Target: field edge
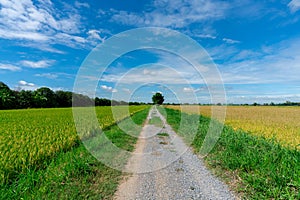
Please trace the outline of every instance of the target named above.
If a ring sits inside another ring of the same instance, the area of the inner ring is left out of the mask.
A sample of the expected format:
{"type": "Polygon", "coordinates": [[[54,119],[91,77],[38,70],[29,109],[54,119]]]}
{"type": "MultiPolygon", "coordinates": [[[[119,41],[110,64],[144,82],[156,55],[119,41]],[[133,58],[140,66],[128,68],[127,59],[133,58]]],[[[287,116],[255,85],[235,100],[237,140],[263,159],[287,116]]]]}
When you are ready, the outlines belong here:
{"type": "MultiPolygon", "coordinates": [[[[299,163],[300,153],[297,149],[286,148],[272,140],[261,137],[250,135],[241,130],[235,130],[229,126],[225,125],[221,136],[217,144],[210,153],[204,160],[208,168],[216,175],[226,182],[234,192],[243,198],[260,199],[270,199],[274,198],[278,199],[300,199],[299,191],[300,185],[300,167],[299,163]]],[[[198,130],[192,146],[197,155],[201,146],[206,134],[210,118],[193,114],[186,114],[179,111],[168,108],[160,108],[165,110],[167,114],[167,121],[176,132],[180,121],[181,114],[188,118],[200,118],[201,125],[197,125],[198,130]]],[[[183,130],[188,131],[191,125],[186,123],[183,130]]],[[[184,138],[184,133],[177,133],[184,138]]]]}

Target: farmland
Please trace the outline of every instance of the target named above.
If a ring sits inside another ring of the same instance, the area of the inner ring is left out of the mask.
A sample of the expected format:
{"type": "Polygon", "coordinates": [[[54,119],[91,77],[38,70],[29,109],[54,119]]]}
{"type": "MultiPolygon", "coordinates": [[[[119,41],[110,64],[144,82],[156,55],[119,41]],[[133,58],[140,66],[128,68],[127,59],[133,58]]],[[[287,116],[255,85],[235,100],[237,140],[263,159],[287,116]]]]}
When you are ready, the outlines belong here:
{"type": "MultiPolygon", "coordinates": [[[[208,156],[204,157],[205,163],[214,173],[223,178],[232,189],[241,196],[241,199],[300,199],[300,164],[300,151],[294,148],[288,148],[279,144],[273,140],[266,139],[260,136],[250,134],[240,129],[234,129],[227,125],[225,125],[218,141],[208,156]]],[[[196,114],[192,114],[182,113],[175,109],[166,108],[167,118],[167,122],[184,138],[188,138],[191,132],[197,131],[195,137],[191,145],[196,153],[200,153],[203,142],[205,140],[211,119],[207,117],[196,114]],[[185,120],[180,123],[183,116],[185,120]]]]}
{"type": "MultiPolygon", "coordinates": [[[[0,111],[0,179],[0,183],[4,184],[9,182],[20,173],[24,173],[32,168],[37,169],[43,169],[48,161],[50,159],[59,152],[67,151],[79,144],[79,138],[76,132],[71,108],[63,108],[59,109],[39,109],[17,110],[12,110],[0,111]]],[[[118,114],[115,120],[110,107],[96,107],[97,117],[101,128],[105,129],[128,116],[128,114],[133,114],[146,108],[146,106],[130,106],[130,112],[128,112],[128,108],[120,106],[118,108],[118,114]]],[[[85,137],[88,137],[87,132],[85,137]]]]}
{"type": "MultiPolygon", "coordinates": [[[[261,136],[268,138],[272,138],[278,141],[285,146],[289,146],[299,148],[300,140],[300,107],[286,107],[264,106],[228,106],[226,112],[226,116],[225,123],[230,126],[236,130],[241,129],[254,135],[261,136]]],[[[198,113],[200,110],[200,114],[209,117],[211,116],[211,106],[200,106],[199,109],[194,106],[185,106],[183,111],[190,113],[198,113]]],[[[180,106],[168,106],[168,108],[176,109],[180,109],[180,106]]]]}
{"type": "MultiPolygon", "coordinates": [[[[0,111],[0,170],[1,176],[0,199],[15,199],[19,198],[30,199],[111,199],[115,192],[122,178],[122,172],[106,166],[93,157],[82,143],[80,138],[89,140],[95,131],[88,129],[82,131],[80,135],[77,134],[73,117],[80,117],[80,123],[86,124],[91,123],[89,119],[91,108],[75,108],[81,116],[73,115],[71,108],[53,108],[46,109],[6,110],[0,111]]],[[[282,126],[290,120],[291,130],[295,130],[297,126],[298,107],[248,107],[228,107],[226,125],[218,142],[209,155],[205,159],[207,165],[217,174],[223,177],[231,187],[235,191],[244,197],[254,199],[299,199],[300,176],[299,161],[299,151],[278,144],[274,141],[265,140],[261,135],[267,136],[266,132],[260,134],[256,132],[251,134],[242,127],[234,127],[230,123],[239,114],[238,119],[240,124],[243,120],[249,123],[255,115],[258,122],[252,125],[256,125],[263,121],[275,130],[275,123],[280,121],[280,115],[275,112],[283,113],[285,117],[278,126],[282,126]],[[275,119],[267,118],[267,114],[273,115],[275,119]]],[[[136,136],[140,131],[141,126],[131,127],[131,119],[137,124],[142,125],[149,111],[149,106],[129,106],[129,113],[127,107],[116,106],[114,113],[119,114],[114,117],[110,107],[96,107],[96,116],[100,127],[105,130],[105,134],[116,146],[128,151],[133,151],[136,140],[136,136]],[[123,132],[119,127],[125,127],[134,132],[134,136],[123,132]],[[121,126],[117,126],[115,122],[119,122],[121,126]],[[132,118],[126,118],[131,114],[132,118]]],[[[183,137],[188,137],[186,133],[197,130],[192,146],[195,152],[199,152],[205,137],[210,119],[209,117],[201,116],[198,124],[199,115],[185,114],[185,119],[183,123],[183,129],[178,130],[182,114],[178,111],[171,109],[163,109],[159,107],[160,112],[167,116],[168,123],[183,137]]],[[[209,116],[210,108],[200,106],[201,114],[209,116]]],[[[161,126],[161,122],[156,118],[152,118],[149,123],[161,126]]],[[[285,139],[280,142],[290,145],[295,145],[285,139]]],[[[187,106],[184,110],[190,109],[189,113],[197,109],[187,106]]],[[[251,128],[250,122],[247,126],[251,128]]],[[[181,107],[172,107],[176,109],[181,107]]]]}

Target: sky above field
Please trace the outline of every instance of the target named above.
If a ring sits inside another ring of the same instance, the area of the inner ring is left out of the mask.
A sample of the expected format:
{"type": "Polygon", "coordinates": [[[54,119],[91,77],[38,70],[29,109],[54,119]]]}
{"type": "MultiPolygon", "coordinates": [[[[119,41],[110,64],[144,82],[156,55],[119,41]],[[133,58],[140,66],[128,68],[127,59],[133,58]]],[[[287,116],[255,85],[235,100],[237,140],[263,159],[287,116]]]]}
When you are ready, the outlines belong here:
{"type": "MultiPolygon", "coordinates": [[[[104,43],[116,34],[136,28],[149,27],[162,27],[177,31],[190,37],[201,45],[212,59],[220,73],[226,93],[228,103],[263,103],[293,101],[300,101],[300,0],[264,1],[237,0],[232,1],[186,0],[121,1],[113,0],[82,1],[26,0],[0,0],[0,80],[7,84],[12,89],[19,90],[23,89],[30,90],[45,86],[55,90],[72,90],[79,69],[85,59],[96,46],[104,43]]],[[[96,96],[121,100],[125,100],[151,102],[152,95],[156,92],[162,92],[167,102],[195,103],[195,97],[199,103],[207,103],[211,102],[209,90],[202,77],[190,70],[189,63],[173,54],[155,49],[145,49],[132,51],[121,56],[108,66],[103,76],[96,71],[94,76],[89,76],[85,79],[97,80],[96,96]],[[127,73],[126,80],[119,84],[121,77],[127,73]],[[180,94],[181,98],[176,97],[180,94]]],[[[98,66],[102,68],[107,66],[98,66]]]]}

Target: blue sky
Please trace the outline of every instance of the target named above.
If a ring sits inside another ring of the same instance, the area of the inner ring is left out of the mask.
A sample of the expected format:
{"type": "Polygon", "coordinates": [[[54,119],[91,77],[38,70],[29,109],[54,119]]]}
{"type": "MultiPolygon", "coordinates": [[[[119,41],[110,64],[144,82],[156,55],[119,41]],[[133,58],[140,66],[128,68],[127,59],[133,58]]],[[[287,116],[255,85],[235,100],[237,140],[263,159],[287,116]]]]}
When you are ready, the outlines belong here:
{"type": "MultiPolygon", "coordinates": [[[[8,84],[11,89],[28,89],[33,90],[39,87],[45,86],[55,90],[62,89],[72,91],[77,73],[82,63],[94,47],[103,43],[114,35],[134,28],[149,27],[161,27],[175,30],[190,37],[199,43],[211,57],[217,66],[223,80],[228,103],[239,103],[300,101],[300,0],[256,1],[245,0],[233,1],[186,0],[120,1],[114,0],[106,1],[102,0],[94,1],[14,0],[0,0],[0,80],[8,84]]],[[[167,102],[194,102],[195,98],[201,103],[211,102],[209,93],[204,83],[200,81],[201,77],[195,76],[187,69],[188,64],[169,53],[155,50],[137,50],[122,56],[113,62],[108,68],[104,77],[100,78],[96,91],[96,96],[121,100],[143,101],[150,102],[153,92],[159,91],[163,93],[167,102]],[[168,68],[159,66],[171,66],[190,82],[184,85],[168,68]],[[126,72],[130,72],[124,84],[118,84],[118,76],[126,72]],[[151,82],[145,76],[154,75],[159,72],[161,78],[151,82]],[[179,93],[183,96],[179,101],[176,97],[179,93]],[[170,88],[169,84],[173,84],[174,88],[170,88]]]]}

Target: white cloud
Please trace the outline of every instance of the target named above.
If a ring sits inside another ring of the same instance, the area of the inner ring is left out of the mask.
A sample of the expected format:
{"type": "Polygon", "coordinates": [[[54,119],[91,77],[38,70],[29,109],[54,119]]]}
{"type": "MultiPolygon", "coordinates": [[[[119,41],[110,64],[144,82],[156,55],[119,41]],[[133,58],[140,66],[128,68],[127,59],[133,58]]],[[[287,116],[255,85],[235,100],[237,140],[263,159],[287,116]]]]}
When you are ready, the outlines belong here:
{"type": "Polygon", "coordinates": [[[300,0],[293,0],[289,2],[288,6],[291,12],[293,13],[297,12],[300,8],[300,0]]]}
{"type": "Polygon", "coordinates": [[[9,30],[1,29],[0,27],[0,36],[1,38],[10,39],[16,39],[39,41],[45,41],[49,40],[49,36],[39,33],[27,31],[9,30]]]}
{"type": "Polygon", "coordinates": [[[85,8],[90,8],[90,5],[88,3],[78,2],[80,1],[75,1],[75,6],[78,8],[84,7],[85,8]]]}
{"type": "MultiPolygon", "coordinates": [[[[206,72],[208,66],[198,66],[199,71],[198,71],[188,62],[180,57],[170,53],[162,51],[151,50],[149,53],[156,55],[158,59],[155,63],[147,64],[131,69],[125,74],[125,72],[119,72],[122,70],[115,70],[108,74],[103,75],[101,81],[110,82],[116,82],[129,84],[134,83],[134,84],[141,83],[153,83],[176,84],[203,83],[204,81],[200,72],[206,72]]],[[[192,53],[188,55],[188,58],[194,59],[199,58],[199,54],[192,53]]],[[[187,52],[184,53],[187,55],[187,52]]]]}
{"type": "Polygon", "coordinates": [[[68,47],[69,46],[75,48],[81,47],[86,43],[86,39],[82,37],[68,34],[64,33],[57,33],[55,36],[57,42],[60,43],[66,43],[68,47]]]}
{"type": "Polygon", "coordinates": [[[125,74],[126,75],[117,73],[104,75],[101,80],[101,81],[110,82],[117,82],[120,84],[135,84],[148,83],[175,84],[186,83],[189,81],[194,81],[194,77],[191,79],[192,76],[186,76],[185,79],[181,76],[179,72],[176,72],[173,68],[173,70],[169,68],[157,67],[146,66],[142,69],[138,68],[131,69],[129,73],[125,74]],[[147,74],[143,73],[145,68],[147,68],[146,70],[147,74]]]}
{"type": "Polygon", "coordinates": [[[30,68],[47,68],[52,65],[54,61],[52,60],[46,60],[34,61],[24,60],[20,62],[22,65],[30,68]]]}
{"type": "Polygon", "coordinates": [[[300,95],[288,94],[281,94],[279,95],[258,95],[240,96],[227,96],[227,102],[230,103],[239,103],[237,104],[246,103],[251,104],[255,102],[258,103],[262,104],[265,103],[272,103],[270,102],[278,103],[282,103],[287,101],[296,102],[300,102],[300,95]]]}
{"type": "Polygon", "coordinates": [[[192,36],[202,38],[214,39],[218,38],[216,36],[208,34],[195,34],[192,36]]]}
{"type": "Polygon", "coordinates": [[[109,86],[105,85],[101,85],[100,87],[104,90],[108,91],[109,92],[113,92],[113,93],[117,92],[117,90],[109,86]]]}
{"type": "Polygon", "coordinates": [[[155,76],[158,74],[158,71],[154,70],[144,69],[143,72],[144,75],[148,75],[155,76]]]}
{"type": "Polygon", "coordinates": [[[125,11],[119,11],[113,10],[112,20],[124,24],[138,26],[157,26],[162,27],[181,28],[185,27],[189,24],[197,22],[204,22],[210,20],[215,20],[220,19],[224,17],[225,13],[229,6],[229,4],[223,1],[197,0],[199,1],[181,0],[163,1],[159,0],[155,0],[152,5],[153,9],[152,8],[150,12],[146,12],[142,14],[133,13],[125,11]]]}
{"type": "Polygon", "coordinates": [[[227,38],[223,38],[222,40],[227,43],[230,44],[236,44],[241,42],[239,41],[227,38]]]}
{"type": "Polygon", "coordinates": [[[229,62],[219,65],[219,66],[223,79],[225,83],[239,84],[256,83],[287,83],[285,82],[295,83],[299,84],[300,70],[300,57],[298,52],[300,51],[300,38],[281,42],[277,44],[267,47],[267,52],[265,46],[255,52],[249,50],[242,54],[239,52],[233,52],[232,57],[229,62]]]}
{"type": "Polygon", "coordinates": [[[184,87],[183,90],[185,92],[194,92],[194,89],[190,87],[184,87]]]}
{"type": "Polygon", "coordinates": [[[99,42],[99,41],[103,43],[105,41],[106,37],[101,37],[102,30],[98,30],[92,29],[87,32],[88,38],[86,39],[94,45],[98,44],[99,42]]]}
{"type": "Polygon", "coordinates": [[[221,45],[205,49],[208,51],[208,52],[211,58],[215,61],[221,60],[223,62],[224,60],[228,60],[234,55],[240,52],[240,50],[236,47],[233,45],[228,45],[225,43],[221,44],[221,45]]]}
{"type": "Polygon", "coordinates": [[[41,74],[35,74],[35,76],[40,77],[44,77],[50,79],[55,79],[59,76],[57,74],[51,73],[45,73],[41,74]]]}
{"type": "Polygon", "coordinates": [[[18,83],[19,85],[24,86],[34,87],[36,85],[33,83],[29,83],[23,80],[20,80],[18,83]]]}
{"type": "Polygon", "coordinates": [[[90,30],[87,32],[89,36],[90,37],[94,39],[99,39],[100,41],[101,37],[99,35],[100,31],[94,30],[90,30]]]}
{"type": "Polygon", "coordinates": [[[66,52],[62,51],[52,47],[51,46],[50,44],[34,43],[28,42],[24,42],[26,43],[19,43],[18,45],[26,47],[29,47],[37,49],[48,52],[60,54],[66,54],[66,52]]]}
{"type": "Polygon", "coordinates": [[[0,63],[0,70],[4,70],[15,71],[21,71],[21,68],[17,66],[9,64],[4,64],[0,63]]]}
{"type": "Polygon", "coordinates": [[[163,92],[161,91],[153,91],[150,93],[154,94],[158,93],[163,94],[163,92]]]}
{"type": "MultiPolygon", "coordinates": [[[[47,36],[47,32],[51,33],[53,30],[65,32],[70,33],[79,33],[79,16],[74,13],[71,16],[71,13],[67,13],[67,17],[64,13],[54,13],[59,11],[54,9],[52,4],[47,3],[41,4],[35,4],[30,0],[18,1],[20,0],[13,0],[9,1],[0,1],[2,7],[0,11],[1,29],[5,28],[9,32],[13,32],[15,31],[29,33],[39,33],[47,36]],[[61,16],[58,19],[57,16],[61,16]]],[[[20,37],[17,35],[14,36],[18,39],[20,37]]]]}
{"type": "Polygon", "coordinates": [[[19,91],[22,90],[35,90],[41,87],[47,87],[52,90],[55,91],[62,90],[67,91],[68,89],[60,87],[55,87],[55,88],[47,86],[39,86],[33,83],[28,82],[24,80],[20,80],[15,88],[15,90],[19,91]]]}
{"type": "Polygon", "coordinates": [[[18,83],[17,87],[16,85],[16,89],[17,91],[24,90],[36,90],[38,88],[34,83],[30,83],[26,81],[22,80],[21,79],[18,83]]]}
{"type": "Polygon", "coordinates": [[[68,78],[72,78],[73,76],[72,74],[64,73],[39,73],[41,74],[36,74],[33,76],[40,77],[44,77],[50,79],[56,79],[60,76],[62,76],[65,78],[63,79],[68,78]]]}
{"type": "Polygon", "coordinates": [[[238,60],[251,59],[249,58],[253,59],[256,59],[264,54],[262,53],[257,51],[249,50],[241,50],[240,52],[236,54],[233,58],[233,60],[238,60]]]}
{"type": "Polygon", "coordinates": [[[123,88],[122,90],[127,93],[131,93],[130,89],[127,88],[123,88]]]}
{"type": "MultiPolygon", "coordinates": [[[[82,31],[86,30],[81,22],[81,17],[75,8],[65,3],[62,4],[69,9],[58,10],[50,0],[44,1],[21,0],[23,1],[15,0],[6,0],[4,1],[0,1],[0,38],[7,39],[22,40],[22,45],[38,48],[45,51],[60,53],[59,50],[56,50],[51,47],[54,44],[59,44],[75,48],[90,48],[91,46],[95,46],[95,41],[90,38],[92,33],[92,37],[96,36],[95,32],[86,33],[82,31]],[[78,35],[83,33],[87,38],[78,35]]],[[[76,1],[74,6],[87,8],[89,4],[76,1]]],[[[100,36],[101,41],[104,40],[100,36]]]]}

